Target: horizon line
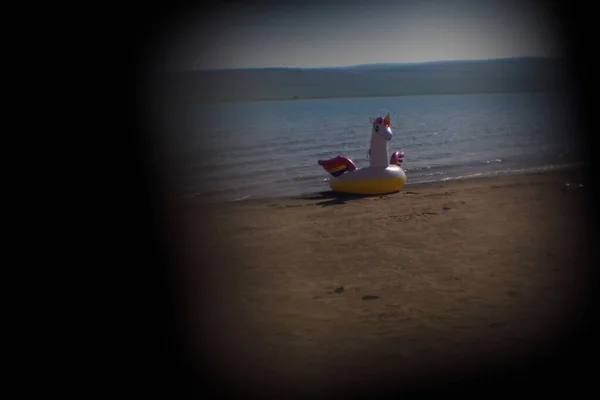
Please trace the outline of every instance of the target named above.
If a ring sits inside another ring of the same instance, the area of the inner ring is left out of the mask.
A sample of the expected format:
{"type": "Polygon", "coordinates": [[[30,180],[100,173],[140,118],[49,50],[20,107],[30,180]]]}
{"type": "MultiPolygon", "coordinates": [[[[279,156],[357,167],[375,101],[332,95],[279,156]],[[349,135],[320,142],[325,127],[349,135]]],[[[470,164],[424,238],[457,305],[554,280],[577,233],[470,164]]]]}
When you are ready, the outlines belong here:
{"type": "Polygon", "coordinates": [[[213,68],[183,69],[174,72],[205,72],[228,71],[268,70],[326,70],[352,68],[375,66],[396,65],[396,66],[407,65],[417,65],[441,63],[468,62],[502,61],[524,59],[563,59],[565,56],[515,56],[511,57],[482,58],[472,59],[454,59],[436,60],[420,61],[398,62],[389,62],[375,63],[357,64],[334,66],[303,67],[289,66],[276,66],[254,67],[213,68]]]}

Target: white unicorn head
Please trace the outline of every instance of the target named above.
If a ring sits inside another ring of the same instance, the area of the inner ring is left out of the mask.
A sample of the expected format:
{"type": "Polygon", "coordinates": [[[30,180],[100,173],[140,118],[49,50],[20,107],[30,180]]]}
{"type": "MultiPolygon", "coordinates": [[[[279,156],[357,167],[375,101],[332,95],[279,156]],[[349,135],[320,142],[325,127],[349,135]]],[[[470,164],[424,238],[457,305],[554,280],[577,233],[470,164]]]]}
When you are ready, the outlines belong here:
{"type": "Polygon", "coordinates": [[[391,140],[393,135],[390,126],[390,115],[388,112],[385,118],[380,117],[374,118],[371,117],[369,120],[372,125],[372,137],[376,135],[383,137],[387,141],[391,140]]]}
{"type": "Polygon", "coordinates": [[[392,138],[392,132],[390,126],[390,115],[388,112],[385,118],[380,117],[374,118],[369,118],[372,125],[371,143],[369,151],[369,157],[370,167],[387,167],[389,164],[388,143],[392,138]]]}

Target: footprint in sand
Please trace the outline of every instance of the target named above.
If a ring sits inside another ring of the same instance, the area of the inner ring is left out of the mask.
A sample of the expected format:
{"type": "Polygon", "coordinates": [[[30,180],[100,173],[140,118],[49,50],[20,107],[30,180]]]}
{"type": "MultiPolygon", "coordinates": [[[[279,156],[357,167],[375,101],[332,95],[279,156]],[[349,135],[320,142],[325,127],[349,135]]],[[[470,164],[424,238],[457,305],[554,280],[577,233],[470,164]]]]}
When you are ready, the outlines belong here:
{"type": "Polygon", "coordinates": [[[362,297],[362,300],[375,300],[380,298],[377,296],[373,296],[370,295],[362,297]]]}

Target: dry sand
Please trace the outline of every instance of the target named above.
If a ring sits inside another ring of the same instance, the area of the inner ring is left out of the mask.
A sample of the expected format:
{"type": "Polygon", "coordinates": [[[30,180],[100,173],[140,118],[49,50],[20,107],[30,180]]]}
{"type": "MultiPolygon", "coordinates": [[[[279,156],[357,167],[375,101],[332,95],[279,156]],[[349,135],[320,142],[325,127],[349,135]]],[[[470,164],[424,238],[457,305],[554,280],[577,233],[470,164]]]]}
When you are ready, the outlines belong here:
{"type": "Polygon", "coordinates": [[[453,377],[492,365],[510,364],[556,345],[579,316],[586,289],[590,244],[586,223],[591,205],[590,187],[580,172],[561,172],[513,175],[405,187],[400,193],[384,196],[338,198],[321,194],[302,198],[238,202],[215,205],[181,204],[186,232],[178,243],[182,252],[179,290],[185,303],[189,353],[212,367],[215,376],[236,387],[262,388],[267,398],[270,390],[287,389],[289,394],[329,395],[376,385],[423,382],[436,376],[453,377]],[[561,191],[565,182],[584,184],[583,188],[561,191]]]}

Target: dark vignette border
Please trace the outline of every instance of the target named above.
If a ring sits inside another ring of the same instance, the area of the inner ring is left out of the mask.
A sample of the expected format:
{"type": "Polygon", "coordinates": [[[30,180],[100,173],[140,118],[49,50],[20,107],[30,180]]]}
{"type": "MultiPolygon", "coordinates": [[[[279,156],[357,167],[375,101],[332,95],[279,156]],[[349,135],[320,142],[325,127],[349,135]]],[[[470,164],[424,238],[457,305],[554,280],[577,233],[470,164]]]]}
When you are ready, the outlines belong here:
{"type": "MultiPolygon", "coordinates": [[[[181,16],[202,11],[207,23],[215,23],[221,13],[233,5],[231,0],[207,3],[147,5],[122,10],[116,26],[119,35],[117,43],[119,92],[116,101],[119,105],[122,130],[114,140],[123,150],[124,203],[120,209],[123,218],[134,231],[126,233],[131,244],[120,257],[126,261],[110,271],[116,278],[127,274],[126,300],[121,306],[131,318],[125,317],[118,331],[127,332],[118,337],[127,360],[127,382],[134,385],[134,393],[164,393],[172,397],[189,397],[205,394],[262,395],[235,386],[235,377],[220,376],[211,371],[211,361],[219,354],[209,354],[199,363],[189,358],[183,343],[174,291],[170,283],[171,266],[178,261],[172,244],[178,239],[177,227],[167,223],[170,205],[166,195],[170,188],[164,153],[157,145],[160,140],[160,125],[148,100],[153,90],[147,85],[149,74],[147,66],[167,42],[164,35],[181,16]]],[[[513,365],[480,371],[474,375],[465,375],[461,381],[447,382],[442,378],[413,387],[396,387],[392,384],[369,388],[369,393],[362,393],[354,388],[339,388],[337,397],[346,398],[360,395],[439,394],[506,394],[527,391],[538,394],[562,391],[581,393],[595,383],[592,366],[596,364],[598,309],[596,295],[587,300],[586,312],[561,344],[535,359],[520,360],[513,365]]],[[[568,91],[577,114],[581,146],[585,146],[591,168],[589,181],[594,183],[594,206],[597,198],[598,170],[594,152],[595,137],[595,99],[598,88],[595,64],[591,50],[594,46],[592,29],[596,26],[591,9],[564,2],[543,2],[559,22],[569,59],[568,91]]],[[[597,238],[598,211],[587,210],[592,223],[588,233],[590,241],[597,238]]],[[[589,254],[591,284],[597,289],[596,254],[589,254]]],[[[261,7],[275,6],[276,2],[250,1],[261,7]]]]}

